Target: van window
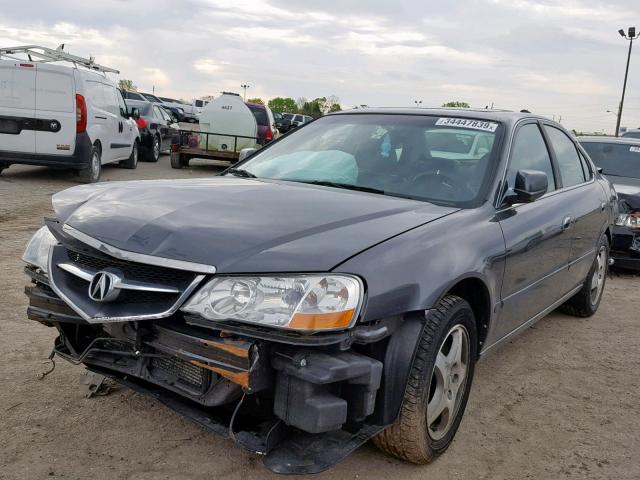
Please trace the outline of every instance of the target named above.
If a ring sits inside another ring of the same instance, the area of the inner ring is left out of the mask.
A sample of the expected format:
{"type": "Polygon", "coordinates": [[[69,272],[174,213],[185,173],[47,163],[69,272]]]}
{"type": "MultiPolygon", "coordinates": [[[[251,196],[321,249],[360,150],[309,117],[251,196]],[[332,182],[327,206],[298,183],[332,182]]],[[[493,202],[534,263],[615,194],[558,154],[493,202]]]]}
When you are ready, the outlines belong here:
{"type": "Polygon", "coordinates": [[[16,67],[10,63],[4,65],[0,64],[0,107],[34,110],[35,106],[35,68],[22,68],[16,67]]]}
{"type": "Polygon", "coordinates": [[[197,100],[195,101],[195,105],[198,109],[199,108],[203,107],[203,101],[201,100],[197,100]]]}
{"type": "Polygon", "coordinates": [[[72,112],[74,108],[74,88],[71,75],[62,72],[48,71],[42,69],[38,69],[36,75],[36,107],[38,110],[59,112],[72,112]]]}

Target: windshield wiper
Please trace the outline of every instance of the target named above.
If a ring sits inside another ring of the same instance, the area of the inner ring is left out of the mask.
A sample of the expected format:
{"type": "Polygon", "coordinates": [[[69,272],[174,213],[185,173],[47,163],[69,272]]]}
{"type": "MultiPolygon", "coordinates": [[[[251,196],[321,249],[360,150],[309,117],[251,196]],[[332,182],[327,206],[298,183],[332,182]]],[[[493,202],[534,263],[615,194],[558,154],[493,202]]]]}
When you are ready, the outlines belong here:
{"type": "Polygon", "coordinates": [[[250,178],[257,178],[257,176],[247,170],[235,168],[230,168],[226,170],[225,174],[228,173],[233,175],[237,177],[250,178]]]}
{"type": "Polygon", "coordinates": [[[364,192],[380,194],[384,195],[386,191],[379,189],[368,187],[345,183],[326,181],[315,180],[313,181],[298,181],[301,183],[339,188],[364,192]]]}

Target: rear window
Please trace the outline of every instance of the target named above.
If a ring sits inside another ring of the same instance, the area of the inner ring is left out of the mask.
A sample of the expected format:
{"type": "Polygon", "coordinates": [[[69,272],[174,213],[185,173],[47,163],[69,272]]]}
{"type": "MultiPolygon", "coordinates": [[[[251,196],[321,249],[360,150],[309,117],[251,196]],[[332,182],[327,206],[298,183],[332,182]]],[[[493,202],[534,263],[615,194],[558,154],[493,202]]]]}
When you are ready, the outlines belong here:
{"type": "Polygon", "coordinates": [[[72,112],[74,109],[74,88],[73,81],[71,76],[62,72],[48,71],[38,69],[36,77],[36,99],[37,103],[36,108],[40,110],[59,112],[72,112]]]}
{"type": "Polygon", "coordinates": [[[128,111],[131,115],[132,112],[132,108],[137,108],[141,116],[151,116],[151,112],[152,106],[150,103],[138,104],[130,104],[132,103],[128,104],[128,111]]]}
{"type": "Polygon", "coordinates": [[[35,68],[17,68],[11,63],[4,64],[0,63],[0,106],[4,107],[20,109],[35,109],[35,68]]]}
{"type": "Polygon", "coordinates": [[[602,168],[605,175],[635,178],[640,178],[640,142],[636,144],[628,144],[589,142],[585,142],[581,144],[595,164],[595,165],[602,168]]]}
{"type": "Polygon", "coordinates": [[[268,126],[269,122],[267,114],[265,110],[259,108],[253,107],[249,107],[253,114],[256,119],[256,122],[261,126],[268,126]]]}

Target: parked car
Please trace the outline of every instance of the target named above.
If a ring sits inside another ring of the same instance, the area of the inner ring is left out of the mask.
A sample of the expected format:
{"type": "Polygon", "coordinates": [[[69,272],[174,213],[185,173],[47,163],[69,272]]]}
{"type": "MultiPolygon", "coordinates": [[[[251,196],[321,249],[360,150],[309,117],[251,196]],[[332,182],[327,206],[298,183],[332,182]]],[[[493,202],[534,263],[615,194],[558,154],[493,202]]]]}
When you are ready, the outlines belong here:
{"type": "Polygon", "coordinates": [[[621,137],[626,138],[633,138],[640,139],[640,129],[631,129],[622,133],[621,137]]]}
{"type": "Polygon", "coordinates": [[[130,113],[134,107],[138,110],[139,116],[136,121],[138,129],[140,133],[140,148],[144,159],[151,162],[158,162],[161,151],[170,151],[172,139],[178,134],[179,127],[164,108],[159,104],[155,104],[147,101],[141,102],[133,100],[129,100],[128,105],[130,113]]]}
{"type": "Polygon", "coordinates": [[[25,46],[0,49],[0,55],[24,55],[33,60],[0,60],[0,172],[13,164],[22,164],[75,169],[84,182],[98,182],[103,164],[119,162],[125,168],[137,168],[139,136],[135,121],[127,112],[125,101],[113,82],[106,77],[106,73],[118,71],[97,64],[92,60],[70,55],[63,51],[36,46],[25,46]]]}
{"type": "Polygon", "coordinates": [[[273,114],[268,106],[261,104],[246,103],[253,114],[256,120],[258,128],[258,143],[261,145],[265,145],[279,136],[279,132],[276,127],[276,123],[273,114]]]}
{"type": "Polygon", "coordinates": [[[202,109],[200,106],[199,108],[195,107],[195,101],[191,104],[187,104],[178,100],[166,97],[158,97],[163,103],[165,105],[173,109],[179,109],[181,117],[180,121],[184,121],[192,123],[196,123],[199,119],[199,115],[201,114],[202,109]]]}
{"type": "Polygon", "coordinates": [[[184,116],[184,111],[166,104],[158,97],[148,94],[144,94],[136,92],[126,91],[122,91],[124,98],[128,100],[134,100],[144,102],[150,102],[155,103],[159,105],[167,111],[172,118],[174,122],[181,122],[184,116]]]}
{"type": "Polygon", "coordinates": [[[296,114],[292,116],[291,121],[290,119],[291,124],[290,128],[296,128],[314,120],[313,117],[305,115],[297,114],[296,114]]]}
{"type": "Polygon", "coordinates": [[[613,237],[611,254],[616,266],[629,269],[640,270],[640,140],[633,137],[626,137],[620,138],[595,136],[593,137],[578,137],[581,145],[587,152],[597,167],[601,168],[605,176],[613,183],[619,199],[619,214],[616,219],[613,229],[613,237]]]}
{"type": "Polygon", "coordinates": [[[476,361],[559,307],[573,315],[589,317],[597,311],[605,286],[615,201],[613,189],[560,124],[530,114],[480,110],[370,109],[328,115],[258,150],[218,178],[147,181],[144,187],[126,182],[66,190],[53,196],[55,215],[29,242],[24,257],[30,277],[28,317],[58,330],[54,353],[148,394],[213,432],[223,433],[252,451],[262,453],[265,465],[278,473],[314,473],[332,466],[370,438],[382,449],[408,462],[427,463],[448,449],[460,424],[471,388],[476,361]],[[464,135],[480,132],[491,137],[489,152],[478,158],[460,157],[427,143],[433,133],[447,130],[464,135]]]}

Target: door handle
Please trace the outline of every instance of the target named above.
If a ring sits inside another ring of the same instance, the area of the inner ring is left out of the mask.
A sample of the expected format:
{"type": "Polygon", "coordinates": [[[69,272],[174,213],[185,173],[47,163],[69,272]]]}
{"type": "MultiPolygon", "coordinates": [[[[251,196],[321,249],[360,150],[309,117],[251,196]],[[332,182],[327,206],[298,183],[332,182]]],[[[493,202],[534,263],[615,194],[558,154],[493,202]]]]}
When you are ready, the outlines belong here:
{"type": "Polygon", "coordinates": [[[606,208],[606,204],[607,206],[606,202],[602,201],[604,202],[601,202],[601,211],[604,211],[606,208]]]}
{"type": "Polygon", "coordinates": [[[565,231],[570,228],[571,224],[573,220],[571,216],[568,216],[564,218],[562,224],[562,231],[565,231]]]}

